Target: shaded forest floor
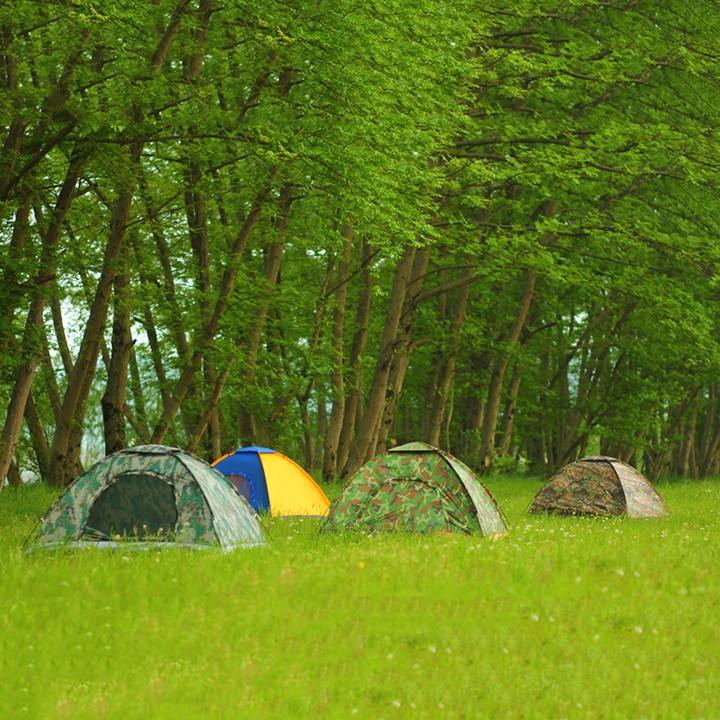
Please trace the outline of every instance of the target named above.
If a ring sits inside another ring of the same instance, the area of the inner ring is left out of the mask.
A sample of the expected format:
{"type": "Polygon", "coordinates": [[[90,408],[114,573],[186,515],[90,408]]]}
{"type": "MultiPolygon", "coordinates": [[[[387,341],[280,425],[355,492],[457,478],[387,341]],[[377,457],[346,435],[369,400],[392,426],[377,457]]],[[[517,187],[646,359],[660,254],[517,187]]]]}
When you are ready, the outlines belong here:
{"type": "Polygon", "coordinates": [[[491,477],[487,483],[510,521],[511,533],[498,541],[473,537],[316,535],[317,522],[305,520],[266,520],[270,547],[222,555],[218,552],[85,552],[24,556],[21,545],[54,496],[43,486],[0,492],[0,582],[4,609],[0,621],[0,714],[5,718],[195,718],[200,717],[317,718],[712,718],[720,716],[720,669],[716,660],[720,637],[720,482],[714,481],[658,484],[672,516],[646,521],[529,517],[524,513],[541,482],[491,477]]]}

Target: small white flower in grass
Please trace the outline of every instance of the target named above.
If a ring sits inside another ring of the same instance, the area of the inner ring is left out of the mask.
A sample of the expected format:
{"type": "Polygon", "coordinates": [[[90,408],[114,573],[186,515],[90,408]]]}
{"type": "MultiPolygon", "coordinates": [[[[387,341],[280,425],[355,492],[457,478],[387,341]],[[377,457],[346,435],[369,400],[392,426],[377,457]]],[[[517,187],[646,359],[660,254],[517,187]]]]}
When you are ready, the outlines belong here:
{"type": "Polygon", "coordinates": [[[428,647],[428,651],[433,654],[437,652],[437,647],[433,645],[431,645],[428,647]]]}
{"type": "Polygon", "coordinates": [[[441,709],[444,708],[444,704],[442,702],[438,702],[437,706],[441,709]]]}
{"type": "Polygon", "coordinates": [[[530,618],[534,621],[537,622],[540,620],[540,616],[537,614],[531,614],[530,618]]]}
{"type": "Polygon", "coordinates": [[[640,665],[638,663],[634,663],[634,668],[639,670],[640,669],[640,665]]]}
{"type": "Polygon", "coordinates": [[[387,659],[390,660],[392,660],[394,658],[394,654],[392,653],[388,653],[387,655],[387,659]]]}
{"type": "Polygon", "coordinates": [[[446,647],[445,650],[446,654],[452,654],[452,649],[448,647],[446,647]]]}
{"type": "Polygon", "coordinates": [[[552,623],[553,621],[554,623],[554,617],[552,616],[548,616],[548,622],[552,623]]]}
{"type": "Polygon", "coordinates": [[[359,711],[358,708],[352,708],[351,713],[353,715],[357,715],[359,711]]]}
{"type": "Polygon", "coordinates": [[[636,626],[635,625],[634,630],[637,634],[641,634],[645,631],[644,630],[642,626],[636,626]]]}
{"type": "Polygon", "coordinates": [[[401,700],[395,699],[392,703],[394,707],[399,708],[402,706],[401,700]]]}
{"type": "Polygon", "coordinates": [[[583,578],[580,576],[576,576],[575,581],[577,583],[583,582],[582,581],[583,578]]]}
{"type": "Polygon", "coordinates": [[[625,570],[622,568],[618,568],[616,571],[617,575],[620,576],[624,576],[625,574],[625,570]]]}
{"type": "Polygon", "coordinates": [[[509,652],[508,648],[504,647],[502,649],[502,653],[507,655],[509,652]]]}
{"type": "Polygon", "coordinates": [[[593,639],[597,641],[600,639],[600,635],[599,634],[595,634],[594,636],[593,634],[593,639]]]}

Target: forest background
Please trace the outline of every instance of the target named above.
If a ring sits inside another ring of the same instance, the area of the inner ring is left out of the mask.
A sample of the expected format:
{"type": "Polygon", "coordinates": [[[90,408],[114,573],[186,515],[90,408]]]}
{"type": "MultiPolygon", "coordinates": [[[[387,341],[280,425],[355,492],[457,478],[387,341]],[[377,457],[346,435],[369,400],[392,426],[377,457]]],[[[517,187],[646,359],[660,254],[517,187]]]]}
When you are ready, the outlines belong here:
{"type": "Polygon", "coordinates": [[[638,464],[649,476],[705,476],[720,473],[720,350],[718,342],[719,13],[711,1],[453,0],[421,7],[406,0],[218,1],[162,0],[137,5],[116,0],[18,0],[0,3],[0,422],[0,476],[14,486],[33,476],[61,488],[93,460],[124,446],[150,442],[183,446],[210,461],[242,444],[270,445],[329,481],[343,478],[390,444],[419,439],[446,448],[477,469],[546,472],[591,451],[638,464]]]}

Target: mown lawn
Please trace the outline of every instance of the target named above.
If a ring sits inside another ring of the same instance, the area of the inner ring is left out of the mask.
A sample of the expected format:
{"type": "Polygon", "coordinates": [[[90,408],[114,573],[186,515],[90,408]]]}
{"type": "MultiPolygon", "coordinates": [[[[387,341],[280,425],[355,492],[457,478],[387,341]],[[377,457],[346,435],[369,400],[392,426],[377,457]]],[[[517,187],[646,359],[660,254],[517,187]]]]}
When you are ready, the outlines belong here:
{"type": "Polygon", "coordinates": [[[462,718],[720,718],[720,482],[659,484],[672,517],[649,521],[535,518],[524,513],[540,482],[495,477],[487,482],[513,527],[506,538],[403,536],[316,536],[313,521],[266,521],[271,547],[224,554],[217,552],[82,552],[23,556],[21,544],[53,497],[43,487],[0,492],[0,718],[419,718],[456,720],[462,718]]]}

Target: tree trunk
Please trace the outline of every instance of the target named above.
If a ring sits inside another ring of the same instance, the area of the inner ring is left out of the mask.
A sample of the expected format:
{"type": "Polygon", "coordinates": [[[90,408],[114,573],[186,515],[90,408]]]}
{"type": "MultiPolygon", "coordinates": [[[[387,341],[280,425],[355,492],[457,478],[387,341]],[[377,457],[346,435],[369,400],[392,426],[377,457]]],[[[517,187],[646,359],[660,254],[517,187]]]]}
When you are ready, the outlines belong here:
{"type": "MultiPolygon", "coordinates": [[[[281,265],[287,239],[287,231],[290,211],[293,200],[293,186],[287,182],[282,188],[279,201],[279,214],[276,224],[276,239],[265,249],[263,299],[255,312],[251,331],[245,343],[244,370],[241,385],[247,387],[252,387],[255,382],[257,360],[262,341],[263,333],[275,290],[279,280],[281,265]]],[[[251,441],[257,433],[251,409],[241,404],[239,418],[240,432],[243,440],[251,441]]]]}
{"type": "Polygon", "coordinates": [[[163,413],[153,432],[152,443],[159,443],[163,440],[187,392],[209,346],[218,330],[220,321],[229,302],[237,275],[239,261],[266,201],[270,188],[270,184],[274,179],[277,172],[274,168],[270,176],[270,182],[258,193],[233,245],[228,262],[223,275],[213,313],[196,338],[194,344],[195,350],[189,358],[163,413]]]}
{"type": "Polygon", "coordinates": [[[415,313],[419,304],[419,299],[430,258],[430,246],[416,250],[406,297],[403,304],[403,311],[400,319],[399,330],[391,365],[391,369],[386,390],[384,407],[373,454],[380,454],[387,450],[389,434],[394,420],[408,366],[413,345],[414,325],[415,313]]]}
{"type": "Polygon", "coordinates": [[[432,445],[439,446],[441,432],[448,407],[448,403],[455,376],[457,357],[461,344],[462,331],[466,317],[471,285],[470,281],[476,271],[470,262],[467,268],[463,273],[463,277],[468,282],[460,287],[452,309],[447,344],[443,346],[441,354],[437,357],[434,366],[438,369],[434,383],[434,392],[427,416],[425,435],[425,440],[432,445]]]}
{"type": "MultiPolygon", "coordinates": [[[[109,239],[105,249],[102,269],[78,354],[67,386],[51,452],[50,483],[57,487],[66,486],[81,469],[79,433],[81,433],[86,407],[86,401],[94,375],[102,341],[118,260],[122,251],[133,198],[133,182],[119,193],[114,209],[109,239]]],[[[130,149],[130,170],[135,173],[142,150],[142,144],[135,144],[130,149]]]]}
{"type": "Polygon", "coordinates": [[[499,449],[499,455],[504,457],[509,455],[512,442],[514,423],[517,407],[517,399],[522,376],[519,364],[516,364],[512,380],[508,391],[508,395],[503,416],[503,422],[501,432],[501,443],[499,449]]]}
{"type": "Polygon", "coordinates": [[[398,333],[408,291],[408,287],[417,249],[413,246],[407,246],[399,259],[391,292],[384,330],[371,388],[368,396],[367,405],[347,460],[343,475],[350,475],[363,464],[371,456],[375,449],[382,420],[390,374],[397,349],[398,333]]]}
{"type": "Polygon", "coordinates": [[[481,470],[487,472],[492,464],[495,447],[495,434],[497,425],[505,373],[513,350],[517,343],[527,318],[533,299],[537,276],[535,269],[528,269],[516,317],[506,339],[505,348],[494,361],[488,391],[484,422],[481,433],[481,445],[480,450],[481,470]]]}
{"type": "MultiPolygon", "coordinates": [[[[199,420],[196,428],[190,439],[187,449],[191,452],[195,452],[213,418],[217,416],[217,405],[223,388],[229,375],[235,359],[234,355],[227,364],[220,376],[216,379],[212,394],[206,403],[205,409],[199,420]]],[[[222,453],[220,448],[212,444],[210,447],[212,454],[212,459],[220,457],[222,453]]]]}
{"type": "Polygon", "coordinates": [[[21,350],[25,360],[17,372],[14,386],[8,407],[5,422],[0,440],[0,489],[8,471],[17,447],[26,405],[32,383],[40,358],[40,352],[37,346],[37,336],[42,325],[45,306],[45,285],[51,281],[55,266],[55,252],[60,237],[63,221],[72,202],[79,177],[85,159],[84,154],[76,149],[72,157],[62,186],[57,199],[52,219],[44,236],[41,254],[40,269],[35,279],[38,290],[31,303],[25,326],[21,350]]]}
{"type": "Polygon", "coordinates": [[[344,346],[343,342],[349,266],[352,247],[353,229],[351,225],[346,225],[343,229],[343,245],[341,257],[337,269],[333,313],[331,348],[330,392],[332,399],[332,407],[324,441],[322,476],[325,481],[330,482],[336,479],[337,472],[338,447],[344,419],[346,399],[343,368],[344,364],[344,346]]]}
{"type": "Polygon", "coordinates": [[[18,302],[21,297],[21,291],[18,280],[17,265],[23,255],[23,251],[29,234],[29,221],[31,206],[31,197],[29,193],[23,200],[16,212],[9,246],[4,253],[2,277],[0,279],[0,358],[6,354],[9,340],[12,336],[12,323],[18,302]]]}
{"type": "MultiPolygon", "coordinates": [[[[308,364],[306,361],[306,368],[301,374],[306,380],[304,391],[295,394],[300,411],[303,430],[305,454],[305,466],[312,469],[315,465],[315,450],[308,406],[316,378],[314,372],[308,369],[308,364]]],[[[320,291],[315,310],[315,318],[313,330],[307,351],[307,357],[312,358],[316,356],[320,341],[327,304],[327,300],[335,262],[334,256],[329,254],[324,281],[320,291]]],[[[322,386],[316,400],[319,404],[325,404],[324,394],[322,386]]],[[[320,422],[322,411],[318,408],[318,421],[320,422]]]]}
{"type": "MultiPolygon", "coordinates": [[[[150,433],[147,421],[147,414],[143,390],[137,361],[137,357],[133,346],[131,347],[129,364],[130,376],[129,385],[135,410],[131,423],[133,426],[140,440],[144,444],[149,443],[150,433]]],[[[130,409],[126,407],[126,416],[130,409]]]]}
{"type": "Polygon", "coordinates": [[[25,407],[25,419],[31,439],[39,471],[40,477],[43,481],[47,480],[49,474],[50,460],[50,448],[34,401],[32,391],[28,396],[25,407]]]}
{"type": "Polygon", "coordinates": [[[699,462],[699,473],[701,477],[706,477],[712,474],[712,470],[718,453],[718,447],[720,447],[720,392],[717,385],[713,385],[710,389],[710,401],[705,423],[706,428],[705,433],[706,439],[703,444],[703,448],[699,462]]]}
{"type": "Polygon", "coordinates": [[[684,423],[682,443],[680,449],[677,473],[680,477],[685,478],[691,475],[691,466],[696,434],[697,420],[697,405],[695,405],[688,420],[684,423]]]}
{"type": "Polygon", "coordinates": [[[374,254],[369,243],[364,239],[362,246],[360,264],[360,292],[357,304],[355,323],[356,328],[347,363],[348,385],[349,389],[346,401],[342,427],[338,441],[336,468],[341,471],[341,477],[346,476],[346,464],[356,428],[361,420],[362,408],[363,366],[367,343],[372,293],[372,277],[370,271],[374,254]]]}
{"type": "Polygon", "coordinates": [[[127,247],[123,247],[118,271],[114,280],[114,299],[111,355],[107,371],[106,389],[101,400],[104,425],[105,453],[109,455],[126,447],[125,416],[126,395],[128,376],[128,366],[133,343],[130,325],[131,321],[130,308],[131,308],[129,263],[129,254],[127,247]]]}

